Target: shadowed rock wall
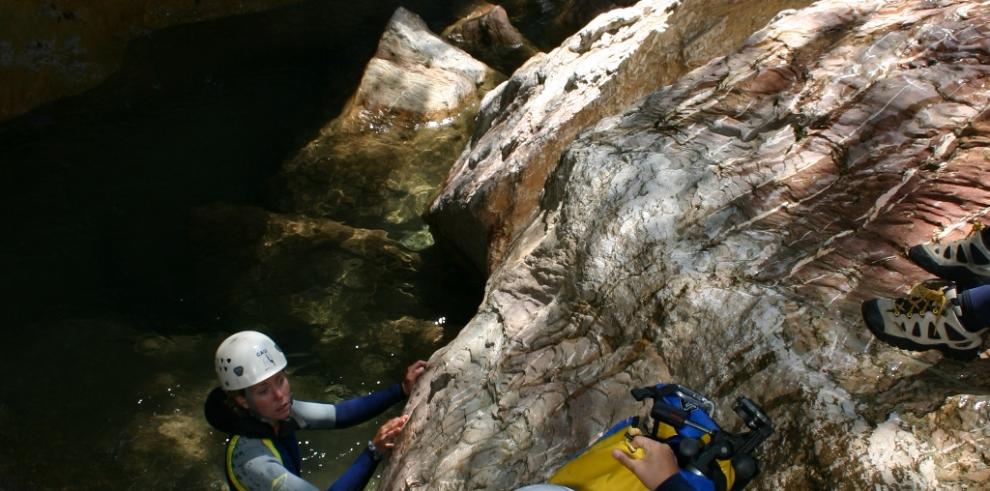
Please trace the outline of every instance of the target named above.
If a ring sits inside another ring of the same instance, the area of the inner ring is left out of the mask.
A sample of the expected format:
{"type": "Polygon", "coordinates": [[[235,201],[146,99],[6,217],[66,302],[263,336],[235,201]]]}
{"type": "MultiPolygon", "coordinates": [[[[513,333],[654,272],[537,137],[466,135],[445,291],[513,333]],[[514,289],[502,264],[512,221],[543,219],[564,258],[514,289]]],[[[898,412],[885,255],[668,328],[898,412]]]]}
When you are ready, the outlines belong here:
{"type": "Polygon", "coordinates": [[[79,93],[96,85],[118,69],[129,40],[144,35],[153,30],[175,25],[259,11],[301,0],[252,0],[235,2],[192,0],[151,1],[118,0],[94,2],[74,0],[60,0],[47,2],[12,1],[4,3],[0,8],[0,76],[4,82],[0,94],[0,122],[54,99],[79,93]]]}
{"type": "MultiPolygon", "coordinates": [[[[709,394],[721,404],[716,417],[732,428],[739,421],[727,408],[737,395],[749,395],[767,410],[778,430],[762,451],[764,473],[755,483],[759,489],[980,488],[990,473],[990,396],[989,360],[961,363],[944,360],[936,353],[907,353],[872,341],[858,314],[860,301],[875,294],[892,295],[926,275],[903,258],[902,249],[936,234],[954,239],[966,222],[990,212],[990,183],[984,171],[990,156],[990,6],[985,2],[823,1],[801,11],[784,13],[730,56],[714,59],[617,115],[594,124],[553,109],[577,101],[561,94],[592,92],[610,68],[580,70],[576,55],[604,60],[621,42],[595,44],[600,35],[631,40],[640,20],[671,4],[650,1],[602,16],[552,54],[532,60],[486,102],[487,116],[430,213],[435,223],[490,239],[460,238],[459,245],[492,272],[480,311],[451,344],[436,354],[406,409],[413,415],[396,456],[384,472],[387,489],[506,489],[543,480],[618,417],[643,412],[627,395],[631,387],[672,379],[709,394]],[[541,158],[511,158],[529,147],[541,158]],[[579,134],[572,143],[549,137],[579,134]]],[[[609,94],[645,90],[616,83],[609,94]]]]}
{"type": "Polygon", "coordinates": [[[179,28],[182,37],[195,36],[188,41],[199,43],[203,55],[215,63],[231,63],[226,57],[248,65],[255,52],[279,49],[288,52],[301,47],[347,45],[356,38],[377,35],[397,6],[404,5],[433,22],[439,22],[438,31],[454,19],[465,5],[474,4],[473,0],[459,0],[439,3],[426,0],[394,0],[356,3],[339,0],[248,0],[233,2],[218,0],[106,0],[99,2],[80,0],[54,0],[45,2],[11,1],[0,3],[0,81],[0,123],[52,101],[82,93],[97,86],[133,65],[153,64],[152,75],[181,78],[181,71],[200,62],[198,54],[185,54],[185,60],[144,60],[144,52],[132,53],[129,45],[135,41],[144,41],[161,31],[179,28]],[[182,30],[192,23],[216,22],[206,29],[182,30]],[[230,22],[237,17],[248,22],[230,22]]]}

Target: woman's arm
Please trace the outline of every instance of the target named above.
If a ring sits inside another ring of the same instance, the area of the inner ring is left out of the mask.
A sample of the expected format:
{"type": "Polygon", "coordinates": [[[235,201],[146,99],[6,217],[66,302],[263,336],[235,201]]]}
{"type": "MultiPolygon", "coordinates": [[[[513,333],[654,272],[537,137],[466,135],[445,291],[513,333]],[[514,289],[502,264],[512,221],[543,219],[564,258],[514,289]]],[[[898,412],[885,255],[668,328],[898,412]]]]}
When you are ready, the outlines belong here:
{"type": "Polygon", "coordinates": [[[373,453],[370,449],[366,448],[343,474],[329,487],[327,491],[359,491],[364,489],[374,472],[378,463],[373,453]]]}
{"type": "Polygon", "coordinates": [[[352,399],[336,404],[324,404],[301,401],[294,401],[292,409],[293,417],[301,428],[344,428],[364,422],[380,414],[396,403],[405,399],[411,393],[416,382],[426,369],[427,362],[419,360],[407,367],[406,372],[401,384],[394,384],[386,388],[363,397],[352,399]]]}
{"type": "Polygon", "coordinates": [[[369,445],[341,477],[330,487],[327,491],[360,491],[365,487],[380,460],[395,446],[395,440],[401,432],[409,416],[402,416],[389,420],[379,428],[369,445]]]}
{"type": "Polygon", "coordinates": [[[301,428],[344,428],[364,422],[380,414],[396,403],[402,401],[405,397],[398,382],[387,388],[362,397],[355,398],[335,404],[326,404],[303,401],[294,401],[292,407],[292,416],[299,424],[301,428]]]}

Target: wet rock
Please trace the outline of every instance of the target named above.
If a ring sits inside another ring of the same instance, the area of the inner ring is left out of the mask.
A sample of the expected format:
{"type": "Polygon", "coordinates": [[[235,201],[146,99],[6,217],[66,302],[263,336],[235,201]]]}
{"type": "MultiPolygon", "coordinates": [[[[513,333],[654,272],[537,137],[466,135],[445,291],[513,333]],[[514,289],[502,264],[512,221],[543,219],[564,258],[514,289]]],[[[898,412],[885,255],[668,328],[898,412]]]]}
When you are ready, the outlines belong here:
{"type": "MultiPolygon", "coordinates": [[[[442,230],[467,229],[457,243],[492,272],[480,311],[449,346],[436,354],[408,406],[412,419],[382,482],[389,489],[506,489],[543,480],[610,423],[643,410],[626,395],[630,387],[675,380],[712,396],[721,406],[715,417],[731,428],[740,424],[728,408],[737,395],[749,395],[770,414],[777,432],[761,451],[764,472],[754,484],[757,489],[980,488],[990,465],[985,449],[987,359],[966,363],[943,360],[939,354],[904,352],[872,340],[858,313],[862,299],[893,294],[928,275],[908,262],[902,251],[934,234],[955,239],[973,218],[985,221],[990,199],[985,172],[990,70],[990,6],[976,2],[820,2],[802,10],[784,12],[731,55],[714,59],[612,117],[579,120],[577,109],[555,114],[553,103],[581,105],[587,98],[560,98],[551,86],[578,94],[605,89],[584,85],[594,74],[560,62],[572,55],[557,51],[530,63],[487,99],[471,149],[464,154],[430,214],[442,230]]],[[[635,38],[648,9],[668,4],[646,2],[602,17],[567,41],[570,51],[599,57],[635,38]],[[612,49],[595,38],[613,36],[612,49]]],[[[616,83],[609,94],[641,89],[616,83]]]]}
{"type": "Polygon", "coordinates": [[[207,457],[206,453],[208,429],[198,414],[194,416],[181,414],[165,415],[156,417],[157,432],[159,436],[165,438],[174,446],[177,451],[203,461],[207,457]]]}
{"type": "Polygon", "coordinates": [[[458,152],[463,149],[479,97],[496,83],[497,73],[432,33],[415,14],[400,8],[395,13],[382,37],[375,57],[369,62],[359,87],[339,117],[327,124],[318,136],[285,163],[273,185],[277,207],[282,211],[332,218],[358,227],[387,229],[410,245],[422,243],[423,225],[419,217],[458,152]]]}
{"type": "Polygon", "coordinates": [[[454,45],[464,50],[481,61],[505,74],[510,74],[514,71],[539,50],[522,35],[511,23],[504,8],[498,5],[484,4],[451,26],[444,30],[443,37],[454,45]]]}
{"type": "Polygon", "coordinates": [[[644,2],[630,8],[616,10],[597,18],[555,50],[519,69],[510,79],[485,96],[470,145],[455,162],[442,192],[433,202],[425,216],[438,240],[452,243],[486,273],[499,262],[509,246],[536,216],[535,211],[550,173],[554,169],[564,148],[581,130],[601,118],[618,111],[713,56],[728,52],[785,6],[807,4],[802,1],[773,3],[761,2],[670,2],[644,2]],[[728,17],[741,10],[748,12],[745,16],[728,17]]]}
{"type": "Polygon", "coordinates": [[[420,217],[456,156],[466,143],[473,113],[467,108],[464,114],[435,125],[424,125],[412,131],[377,134],[373,132],[332,132],[311,143],[285,164],[272,184],[274,207],[280,211],[334,219],[357,227],[387,230],[408,247],[420,250],[433,243],[420,217]]]}

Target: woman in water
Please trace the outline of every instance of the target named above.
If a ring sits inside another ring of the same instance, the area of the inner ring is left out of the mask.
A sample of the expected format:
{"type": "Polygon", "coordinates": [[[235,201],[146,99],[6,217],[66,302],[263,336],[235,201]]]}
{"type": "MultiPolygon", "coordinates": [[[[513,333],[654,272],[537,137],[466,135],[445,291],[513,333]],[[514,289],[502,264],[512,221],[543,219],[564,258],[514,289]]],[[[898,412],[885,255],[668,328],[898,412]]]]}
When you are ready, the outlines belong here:
{"type": "MultiPolygon", "coordinates": [[[[301,401],[293,399],[289,381],[284,371],[288,363],[284,354],[271,338],[257,331],[243,331],[232,335],[222,342],[216,351],[215,366],[220,385],[209,394],[205,406],[205,416],[212,426],[230,437],[225,454],[225,467],[228,482],[232,490],[315,490],[319,488],[301,478],[301,456],[295,430],[344,428],[369,420],[407,397],[416,381],[425,369],[426,363],[419,360],[408,367],[403,381],[368,395],[334,404],[301,401]]],[[[380,427],[365,449],[343,475],[327,489],[338,491],[363,489],[370,479],[383,455],[392,448],[408,417],[392,418],[380,427]]]]}

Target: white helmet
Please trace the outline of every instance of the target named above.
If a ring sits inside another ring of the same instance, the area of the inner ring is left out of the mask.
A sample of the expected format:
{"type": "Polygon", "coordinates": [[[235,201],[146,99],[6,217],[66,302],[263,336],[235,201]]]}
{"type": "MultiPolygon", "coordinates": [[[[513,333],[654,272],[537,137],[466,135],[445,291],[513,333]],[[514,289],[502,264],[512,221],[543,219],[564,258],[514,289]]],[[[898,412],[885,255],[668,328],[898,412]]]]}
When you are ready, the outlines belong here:
{"type": "Polygon", "coordinates": [[[215,369],[223,390],[230,391],[243,389],[263,381],[287,367],[287,360],[281,349],[266,335],[256,331],[241,331],[230,336],[221,343],[216,352],[215,359],[215,369]]]}

